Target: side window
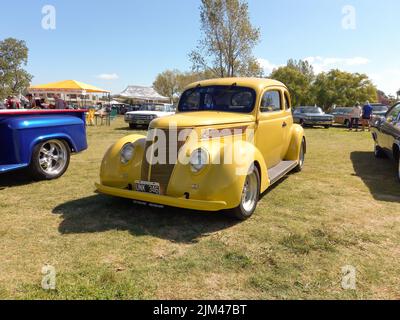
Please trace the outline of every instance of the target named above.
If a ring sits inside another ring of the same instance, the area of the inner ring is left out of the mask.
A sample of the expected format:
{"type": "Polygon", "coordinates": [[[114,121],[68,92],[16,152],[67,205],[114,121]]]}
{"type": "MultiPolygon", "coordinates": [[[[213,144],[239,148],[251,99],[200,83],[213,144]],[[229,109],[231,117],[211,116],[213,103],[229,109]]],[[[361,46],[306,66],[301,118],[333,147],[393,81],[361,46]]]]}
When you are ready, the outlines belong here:
{"type": "Polygon", "coordinates": [[[280,111],[282,110],[281,103],[281,96],[280,91],[276,90],[272,90],[265,93],[262,99],[261,103],[261,107],[260,109],[263,113],[280,111]]]}
{"type": "Polygon", "coordinates": [[[388,119],[390,116],[394,122],[399,121],[400,111],[400,104],[399,104],[395,106],[388,115],[388,119]]]}
{"type": "Polygon", "coordinates": [[[287,110],[291,109],[291,108],[289,95],[286,91],[284,95],[285,99],[285,109],[287,110]]]}

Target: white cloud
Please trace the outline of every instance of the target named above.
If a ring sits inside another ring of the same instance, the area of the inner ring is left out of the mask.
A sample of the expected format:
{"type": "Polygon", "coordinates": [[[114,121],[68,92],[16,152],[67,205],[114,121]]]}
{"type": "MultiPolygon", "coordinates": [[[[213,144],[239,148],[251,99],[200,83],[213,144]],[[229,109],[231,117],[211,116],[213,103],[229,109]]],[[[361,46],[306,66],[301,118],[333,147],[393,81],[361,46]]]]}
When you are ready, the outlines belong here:
{"type": "Polygon", "coordinates": [[[376,86],[387,94],[396,96],[396,92],[400,90],[400,69],[388,69],[386,70],[382,70],[378,72],[370,73],[369,75],[372,80],[376,86]]]}
{"type": "Polygon", "coordinates": [[[281,66],[273,64],[269,61],[269,60],[261,58],[258,58],[257,60],[260,65],[265,72],[266,74],[270,74],[273,70],[278,68],[281,66]]]}
{"type": "Polygon", "coordinates": [[[327,57],[316,56],[312,57],[308,57],[304,59],[310,63],[314,68],[315,72],[318,73],[325,72],[337,68],[342,70],[351,71],[352,68],[363,65],[366,65],[370,63],[370,59],[363,57],[343,58],[331,57],[327,57]]]}
{"type": "Polygon", "coordinates": [[[97,76],[98,79],[105,80],[115,80],[119,79],[119,77],[116,73],[108,74],[104,73],[106,74],[101,74],[97,76]]]}

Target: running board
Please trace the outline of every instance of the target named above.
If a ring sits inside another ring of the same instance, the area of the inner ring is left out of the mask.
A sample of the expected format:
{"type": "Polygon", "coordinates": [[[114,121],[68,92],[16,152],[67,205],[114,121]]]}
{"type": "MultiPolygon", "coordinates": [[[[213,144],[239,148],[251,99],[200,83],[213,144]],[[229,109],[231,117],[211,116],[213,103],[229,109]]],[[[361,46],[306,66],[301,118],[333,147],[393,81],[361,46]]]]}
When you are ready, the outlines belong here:
{"type": "Polygon", "coordinates": [[[274,167],[268,170],[268,173],[271,185],[275,184],[278,181],[297,166],[297,161],[283,161],[274,167]]]}

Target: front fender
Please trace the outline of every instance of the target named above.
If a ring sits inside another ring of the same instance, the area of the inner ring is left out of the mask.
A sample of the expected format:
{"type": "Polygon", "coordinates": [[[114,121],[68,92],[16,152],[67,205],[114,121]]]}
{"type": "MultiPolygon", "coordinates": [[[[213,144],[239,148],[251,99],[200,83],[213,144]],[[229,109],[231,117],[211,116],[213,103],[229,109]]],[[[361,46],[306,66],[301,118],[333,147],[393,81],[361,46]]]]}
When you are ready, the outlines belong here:
{"type": "Polygon", "coordinates": [[[298,161],[299,159],[300,150],[303,140],[304,138],[305,140],[305,135],[303,127],[299,125],[295,124],[294,124],[291,129],[290,134],[290,142],[289,146],[288,151],[285,157],[285,160],[292,161],[298,161]]]}
{"type": "Polygon", "coordinates": [[[122,138],[109,148],[104,157],[101,165],[100,176],[101,183],[110,187],[121,188],[126,188],[128,183],[141,179],[141,168],[146,142],[146,136],[134,134],[122,138]],[[130,162],[124,165],[120,160],[120,152],[123,146],[128,143],[133,143],[135,150],[134,156],[130,162]]]}
{"type": "Polygon", "coordinates": [[[243,141],[235,141],[235,152],[242,152],[247,155],[252,155],[245,157],[240,157],[241,161],[235,161],[235,156],[232,161],[224,161],[225,155],[230,152],[232,147],[222,143],[218,143],[202,142],[183,151],[188,155],[196,149],[202,147],[210,152],[211,163],[197,175],[192,172],[189,164],[177,163],[171,177],[167,192],[168,195],[174,197],[182,197],[189,194],[190,199],[210,201],[225,201],[227,204],[227,208],[234,208],[238,206],[240,202],[246,177],[249,169],[255,164],[259,168],[261,179],[261,192],[265,191],[269,185],[268,173],[265,161],[260,152],[254,145],[243,141]]]}

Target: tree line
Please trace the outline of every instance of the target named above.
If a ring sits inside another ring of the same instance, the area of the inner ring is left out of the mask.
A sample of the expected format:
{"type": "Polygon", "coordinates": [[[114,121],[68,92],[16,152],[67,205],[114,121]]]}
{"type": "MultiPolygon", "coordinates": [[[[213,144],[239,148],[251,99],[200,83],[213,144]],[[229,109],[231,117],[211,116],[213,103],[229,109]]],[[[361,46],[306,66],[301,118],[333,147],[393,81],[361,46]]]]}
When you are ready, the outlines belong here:
{"type": "Polygon", "coordinates": [[[178,70],[167,70],[159,74],[153,84],[154,88],[161,94],[176,100],[189,83],[200,80],[223,77],[266,77],[283,82],[291,92],[294,106],[307,105],[318,105],[324,108],[329,108],[333,105],[344,106],[352,106],[358,102],[363,103],[367,100],[375,102],[386,96],[383,92],[378,93],[377,89],[366,74],[351,73],[335,69],[315,75],[312,65],[305,61],[288,60],[287,65],[273,70],[271,74],[265,75],[260,65],[255,58],[252,52],[260,40],[260,30],[251,24],[249,14],[248,5],[245,0],[201,0],[200,15],[202,36],[196,49],[188,55],[193,65],[190,71],[182,72],[178,70]]]}

